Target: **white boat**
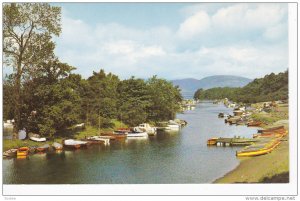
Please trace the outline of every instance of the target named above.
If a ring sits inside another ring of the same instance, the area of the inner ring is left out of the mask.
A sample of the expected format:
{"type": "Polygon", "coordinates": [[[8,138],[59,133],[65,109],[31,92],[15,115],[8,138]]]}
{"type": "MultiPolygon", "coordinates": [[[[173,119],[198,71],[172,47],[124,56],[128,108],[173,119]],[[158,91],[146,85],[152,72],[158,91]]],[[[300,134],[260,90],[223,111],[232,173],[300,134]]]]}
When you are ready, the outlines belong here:
{"type": "Polygon", "coordinates": [[[155,127],[150,126],[148,123],[145,123],[141,124],[137,127],[136,128],[140,129],[140,130],[148,133],[148,135],[155,135],[157,131],[157,128],[155,127]]]}
{"type": "Polygon", "coordinates": [[[104,137],[104,138],[100,136],[90,136],[92,137],[87,137],[86,139],[93,142],[103,142],[105,146],[106,145],[109,145],[110,143],[110,139],[104,137]]]}
{"type": "Polygon", "coordinates": [[[170,131],[179,131],[180,127],[180,125],[175,122],[176,121],[170,120],[166,128],[165,129],[165,130],[170,131]]]}
{"type": "Polygon", "coordinates": [[[68,139],[63,141],[63,145],[70,148],[80,148],[80,147],[88,145],[88,142],[84,141],[81,141],[72,139],[68,139]]]}
{"type": "Polygon", "coordinates": [[[55,142],[51,145],[56,149],[54,150],[62,150],[63,149],[63,145],[59,143],[55,142]]]}
{"type": "Polygon", "coordinates": [[[138,128],[136,127],[133,129],[134,130],[127,133],[127,138],[134,137],[148,137],[148,136],[147,132],[143,131],[142,131],[138,128]]]}
{"type": "Polygon", "coordinates": [[[43,137],[43,138],[34,137],[30,137],[30,140],[38,142],[45,142],[46,140],[47,139],[43,137]]]}

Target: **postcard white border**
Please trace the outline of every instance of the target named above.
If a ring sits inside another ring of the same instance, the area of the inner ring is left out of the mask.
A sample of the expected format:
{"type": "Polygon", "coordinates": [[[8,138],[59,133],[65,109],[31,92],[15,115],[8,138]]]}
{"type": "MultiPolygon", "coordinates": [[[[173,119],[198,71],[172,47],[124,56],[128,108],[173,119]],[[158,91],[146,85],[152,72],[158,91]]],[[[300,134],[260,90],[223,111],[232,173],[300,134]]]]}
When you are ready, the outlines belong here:
{"type": "MultiPolygon", "coordinates": [[[[2,192],[4,196],[31,195],[243,195],[241,196],[252,195],[296,195],[298,190],[297,179],[298,178],[297,171],[298,152],[296,140],[290,140],[290,184],[155,184],[151,185],[147,184],[137,185],[122,185],[114,184],[106,185],[102,184],[94,185],[3,185],[2,192]]],[[[290,103],[290,139],[297,139],[297,125],[298,127],[297,116],[298,111],[297,104],[297,72],[297,47],[297,3],[289,3],[289,81],[290,103]]],[[[22,197],[22,200],[36,200],[35,197],[22,197]]],[[[269,2],[279,2],[277,1],[266,1],[269,2]]],[[[100,2],[91,0],[90,2],[100,2]]],[[[189,1],[193,3],[198,1],[189,1]]],[[[234,3],[239,1],[230,1],[234,3]]],[[[70,2],[68,1],[59,1],[62,2],[70,2]]],[[[172,1],[164,1],[168,3],[172,1]]],[[[1,116],[2,114],[2,106],[1,108],[1,116]]],[[[81,2],[79,1],[71,1],[74,2],[81,2]]],[[[1,90],[1,97],[2,95],[2,88],[1,90]]],[[[1,171],[2,169],[2,162],[1,164],[1,171]]],[[[77,198],[73,200],[78,200],[77,198]]]]}

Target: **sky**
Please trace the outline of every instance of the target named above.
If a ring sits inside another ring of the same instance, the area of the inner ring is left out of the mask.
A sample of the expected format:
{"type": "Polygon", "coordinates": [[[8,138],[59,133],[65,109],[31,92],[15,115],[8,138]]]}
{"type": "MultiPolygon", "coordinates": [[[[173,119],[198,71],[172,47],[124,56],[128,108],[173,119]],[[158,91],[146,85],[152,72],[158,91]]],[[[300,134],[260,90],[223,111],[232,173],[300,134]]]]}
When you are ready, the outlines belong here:
{"type": "Polygon", "coordinates": [[[55,52],[59,59],[77,68],[74,72],[80,74],[86,78],[92,75],[92,71],[103,69],[107,72],[111,72],[123,79],[133,76],[141,78],[148,78],[154,75],[167,79],[195,78],[200,79],[207,76],[216,75],[234,75],[252,78],[262,77],[272,72],[276,73],[285,71],[288,67],[288,8],[286,3],[162,3],[51,3],[53,5],[62,7],[62,32],[60,36],[54,39],[56,43],[55,52]]]}

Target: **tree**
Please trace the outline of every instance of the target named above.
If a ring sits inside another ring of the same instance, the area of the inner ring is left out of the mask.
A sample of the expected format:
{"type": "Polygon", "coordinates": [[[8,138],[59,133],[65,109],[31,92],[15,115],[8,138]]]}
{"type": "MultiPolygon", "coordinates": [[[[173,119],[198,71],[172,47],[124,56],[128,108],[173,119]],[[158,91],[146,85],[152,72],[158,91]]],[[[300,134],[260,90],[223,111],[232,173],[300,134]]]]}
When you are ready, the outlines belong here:
{"type": "Polygon", "coordinates": [[[150,105],[147,110],[148,110],[148,120],[157,122],[158,121],[164,121],[172,119],[174,119],[176,114],[179,110],[180,109],[179,104],[182,100],[182,96],[181,95],[180,90],[177,85],[174,87],[172,83],[167,81],[166,80],[157,78],[157,76],[154,76],[148,80],[147,83],[149,91],[150,99],[149,99],[151,104],[150,105]]]}
{"type": "Polygon", "coordinates": [[[204,90],[201,88],[197,90],[194,94],[193,98],[196,100],[200,99],[200,97],[202,94],[204,90]]]}
{"type": "Polygon", "coordinates": [[[44,136],[49,136],[51,137],[58,132],[63,130],[77,123],[80,119],[81,107],[80,109],[81,100],[78,88],[78,82],[81,78],[79,75],[70,74],[74,68],[68,64],[62,63],[56,60],[50,62],[44,63],[42,68],[37,71],[38,76],[24,82],[22,97],[23,103],[21,110],[22,111],[22,115],[21,119],[26,128],[30,132],[37,132],[44,136]]]}
{"type": "Polygon", "coordinates": [[[88,78],[86,82],[83,82],[84,91],[81,92],[83,100],[82,104],[82,108],[84,108],[84,112],[83,116],[85,116],[86,122],[93,125],[97,124],[100,115],[101,117],[101,125],[105,126],[110,126],[110,119],[117,117],[117,90],[119,82],[119,78],[117,76],[110,73],[106,74],[102,68],[99,72],[93,72],[93,75],[88,78]]]}
{"type": "Polygon", "coordinates": [[[135,126],[146,121],[147,119],[147,109],[150,105],[149,95],[149,91],[147,86],[143,79],[136,79],[133,77],[129,78],[131,79],[124,80],[119,83],[118,90],[118,101],[119,115],[119,119],[123,122],[131,126],[135,126]]]}
{"type": "Polygon", "coordinates": [[[42,62],[54,57],[53,51],[55,46],[51,39],[53,35],[59,36],[61,29],[60,21],[61,15],[61,11],[60,7],[51,6],[46,3],[10,3],[3,6],[3,48],[5,65],[13,68],[14,85],[14,96],[15,110],[14,112],[15,124],[14,128],[16,133],[21,127],[21,109],[22,105],[21,92],[22,80],[29,76],[33,75],[40,66],[42,62]]]}

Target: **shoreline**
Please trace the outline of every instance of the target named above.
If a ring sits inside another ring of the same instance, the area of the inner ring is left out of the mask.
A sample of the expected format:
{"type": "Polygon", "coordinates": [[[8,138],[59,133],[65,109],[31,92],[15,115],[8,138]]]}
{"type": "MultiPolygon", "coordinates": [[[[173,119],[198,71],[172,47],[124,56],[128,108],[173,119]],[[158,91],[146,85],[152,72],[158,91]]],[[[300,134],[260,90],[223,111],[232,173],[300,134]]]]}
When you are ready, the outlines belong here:
{"type": "MultiPolygon", "coordinates": [[[[281,140],[280,145],[270,153],[264,155],[252,157],[239,157],[239,165],[221,177],[213,181],[212,183],[224,184],[233,183],[289,183],[289,134],[281,140]]],[[[288,120],[280,120],[268,125],[267,127],[278,126],[284,126],[288,131],[289,127],[289,123],[288,120]]],[[[267,128],[264,125],[263,128],[267,128]]]]}
{"type": "MultiPolygon", "coordinates": [[[[279,147],[272,152],[268,154],[260,156],[249,158],[240,159],[240,164],[234,169],[227,173],[223,176],[217,179],[213,183],[225,184],[228,183],[271,183],[263,181],[270,180],[268,181],[276,180],[277,176],[282,174],[289,173],[289,162],[288,157],[289,145],[288,141],[283,141],[279,147]]],[[[289,183],[288,179],[279,183],[289,183]]]]}

